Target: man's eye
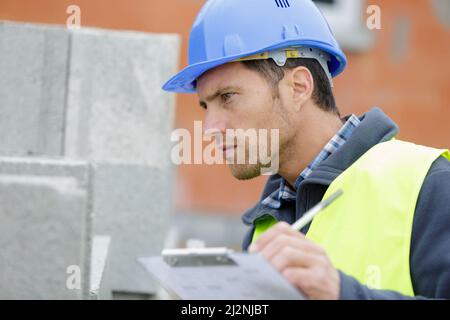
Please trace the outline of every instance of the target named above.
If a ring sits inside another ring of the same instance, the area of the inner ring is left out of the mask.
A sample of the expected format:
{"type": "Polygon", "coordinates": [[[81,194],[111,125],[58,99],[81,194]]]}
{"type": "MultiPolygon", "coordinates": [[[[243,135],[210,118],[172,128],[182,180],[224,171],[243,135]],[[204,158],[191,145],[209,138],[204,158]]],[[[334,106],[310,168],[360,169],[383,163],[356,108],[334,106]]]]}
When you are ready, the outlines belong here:
{"type": "Polygon", "coordinates": [[[229,93],[225,93],[221,95],[222,100],[223,102],[227,102],[235,93],[231,92],[229,93]]]}

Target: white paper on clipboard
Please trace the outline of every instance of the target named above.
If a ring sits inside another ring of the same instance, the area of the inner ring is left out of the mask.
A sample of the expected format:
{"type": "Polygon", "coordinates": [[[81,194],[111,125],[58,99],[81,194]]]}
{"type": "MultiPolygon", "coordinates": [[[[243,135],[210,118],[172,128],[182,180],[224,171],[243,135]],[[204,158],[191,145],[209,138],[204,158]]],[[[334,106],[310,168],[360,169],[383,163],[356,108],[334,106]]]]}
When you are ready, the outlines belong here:
{"type": "Polygon", "coordinates": [[[256,254],[232,253],[228,257],[234,261],[236,265],[217,265],[172,267],[161,257],[142,257],[137,260],[160,282],[163,287],[180,299],[187,300],[196,300],[200,299],[211,300],[304,300],[304,296],[261,256],[256,254]]]}

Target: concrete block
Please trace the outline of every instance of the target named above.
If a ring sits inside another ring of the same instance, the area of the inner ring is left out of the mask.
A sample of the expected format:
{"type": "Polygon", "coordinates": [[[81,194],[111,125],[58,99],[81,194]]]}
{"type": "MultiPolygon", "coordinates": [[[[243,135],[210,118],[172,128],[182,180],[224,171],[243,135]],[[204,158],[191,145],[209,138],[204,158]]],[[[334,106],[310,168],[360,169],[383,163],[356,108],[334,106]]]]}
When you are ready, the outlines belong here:
{"type": "Polygon", "coordinates": [[[0,155],[42,155],[57,156],[62,154],[65,107],[67,70],[68,66],[69,34],[64,28],[41,25],[21,24],[0,21],[0,155]]]}
{"type": "MultiPolygon", "coordinates": [[[[123,32],[92,29],[68,30],[62,27],[8,23],[0,23],[0,135],[0,155],[17,156],[17,158],[0,159],[0,175],[31,176],[46,180],[59,179],[75,179],[79,188],[87,191],[98,216],[95,221],[95,234],[111,235],[110,278],[105,270],[105,279],[111,279],[114,290],[133,293],[152,292],[153,285],[135,259],[139,254],[153,254],[160,251],[167,227],[172,195],[173,166],[170,160],[170,138],[175,110],[174,95],[163,92],[161,87],[165,80],[177,70],[179,39],[176,35],[156,35],[133,32],[123,32]],[[79,162],[18,158],[35,154],[83,160],[79,162]],[[83,161],[97,164],[96,170],[86,165],[83,161]],[[95,179],[95,189],[91,184],[95,179]]],[[[89,284],[85,278],[83,297],[89,296],[89,284]]],[[[87,244],[92,230],[86,228],[85,237],[87,244]]],[[[89,263],[84,261],[84,269],[89,270],[89,263]]],[[[46,210],[41,206],[35,210],[46,210]]]]}
{"type": "Polygon", "coordinates": [[[90,186],[90,166],[86,163],[79,161],[37,159],[31,158],[0,158],[0,299],[72,299],[87,298],[89,294],[89,277],[92,223],[92,204],[90,186]],[[70,275],[69,265],[79,267],[81,280],[79,289],[69,290],[66,285],[70,275]]]}
{"type": "Polygon", "coordinates": [[[84,28],[77,30],[68,30],[64,27],[0,22],[0,111],[0,155],[15,156],[35,155],[75,157],[95,161],[157,166],[162,167],[168,165],[170,143],[169,136],[174,116],[174,95],[163,92],[161,87],[165,80],[177,70],[179,39],[177,35],[114,31],[84,28]]]}
{"type": "Polygon", "coordinates": [[[159,253],[163,246],[163,241],[168,228],[168,217],[170,210],[173,173],[174,168],[170,160],[170,133],[172,129],[175,108],[173,95],[162,92],[161,87],[166,79],[176,71],[178,58],[178,37],[171,35],[154,35],[131,32],[118,32],[93,29],[74,30],[72,36],[65,147],[65,156],[96,162],[94,190],[95,234],[109,234],[113,238],[110,249],[109,270],[105,273],[107,285],[115,292],[126,294],[153,293],[156,286],[136,261],[138,254],[159,253]]]}
{"type": "Polygon", "coordinates": [[[2,217],[0,227],[0,299],[81,299],[85,290],[83,280],[79,279],[80,287],[70,290],[67,286],[69,266],[78,266],[82,276],[84,271],[86,246],[85,236],[86,212],[88,197],[86,190],[80,189],[75,178],[66,178],[8,175],[0,175],[0,212],[2,217]]]}
{"type": "Polygon", "coordinates": [[[156,285],[137,261],[137,256],[159,254],[163,248],[165,238],[169,228],[171,216],[173,171],[155,168],[119,165],[96,165],[94,191],[95,195],[94,208],[95,215],[94,230],[95,234],[109,234],[112,238],[109,261],[109,277],[110,284],[105,284],[117,292],[130,293],[141,293],[152,294],[156,292],[156,285]]]}
{"type": "Polygon", "coordinates": [[[0,157],[0,174],[15,175],[27,175],[47,177],[70,177],[76,179],[80,187],[84,189],[90,189],[90,179],[92,172],[92,166],[86,162],[81,160],[41,158],[37,157],[0,157]]]}
{"type": "Polygon", "coordinates": [[[155,35],[132,32],[118,32],[93,29],[74,30],[72,34],[67,114],[66,143],[66,155],[99,162],[122,164],[149,165],[159,167],[169,167],[170,146],[170,133],[173,124],[174,110],[174,95],[163,92],[160,87],[168,77],[176,71],[178,58],[178,37],[173,35],[155,35]]]}

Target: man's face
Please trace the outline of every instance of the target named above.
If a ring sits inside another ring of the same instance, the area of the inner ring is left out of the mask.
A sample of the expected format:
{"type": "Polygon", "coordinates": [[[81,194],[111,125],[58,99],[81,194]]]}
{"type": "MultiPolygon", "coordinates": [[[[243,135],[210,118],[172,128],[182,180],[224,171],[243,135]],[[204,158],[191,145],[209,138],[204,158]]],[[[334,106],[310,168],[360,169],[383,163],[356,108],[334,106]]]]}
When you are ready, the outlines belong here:
{"type": "Polygon", "coordinates": [[[220,149],[229,164],[232,174],[239,179],[250,179],[261,175],[261,167],[268,167],[261,162],[260,152],[256,152],[257,161],[250,161],[252,157],[251,152],[255,153],[263,142],[267,145],[267,155],[279,156],[278,152],[282,151],[292,137],[292,131],[289,124],[289,115],[283,106],[283,98],[274,98],[273,89],[262,75],[245,67],[242,63],[237,62],[223,65],[207,72],[198,79],[197,90],[201,106],[205,108],[205,117],[203,123],[203,131],[205,135],[214,132],[220,135],[224,145],[220,149]],[[258,136],[257,142],[252,139],[247,139],[247,143],[237,143],[237,138],[227,142],[225,136],[227,129],[242,129],[246,131],[250,129],[256,129],[257,134],[261,128],[268,130],[267,138],[258,136]],[[271,129],[279,129],[279,150],[270,150],[272,145],[271,136],[271,129]],[[245,162],[241,163],[237,157],[240,151],[245,153],[245,162]]]}

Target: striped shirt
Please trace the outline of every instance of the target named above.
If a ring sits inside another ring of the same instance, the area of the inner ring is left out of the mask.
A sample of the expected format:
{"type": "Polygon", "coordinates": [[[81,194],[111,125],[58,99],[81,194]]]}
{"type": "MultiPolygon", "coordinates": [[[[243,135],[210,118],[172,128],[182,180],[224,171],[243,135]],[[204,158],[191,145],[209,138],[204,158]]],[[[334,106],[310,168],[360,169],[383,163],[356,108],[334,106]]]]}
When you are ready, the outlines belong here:
{"type": "Polygon", "coordinates": [[[346,122],[330,141],[325,146],[312,162],[301,172],[295,182],[295,190],[289,186],[284,178],[281,179],[280,187],[262,201],[262,204],[270,207],[274,209],[279,209],[281,206],[283,201],[296,201],[296,192],[302,181],[306,179],[317,166],[339,148],[344,145],[351,135],[356,127],[360,124],[360,120],[355,115],[351,115],[346,122]]]}

